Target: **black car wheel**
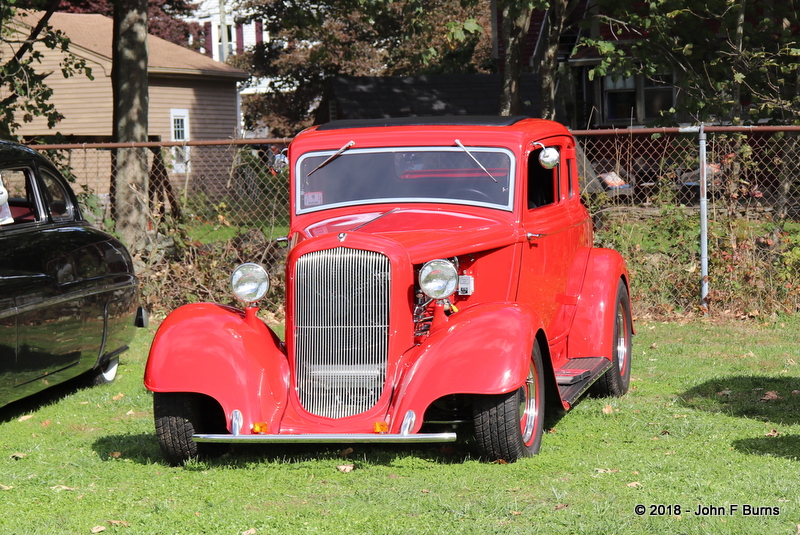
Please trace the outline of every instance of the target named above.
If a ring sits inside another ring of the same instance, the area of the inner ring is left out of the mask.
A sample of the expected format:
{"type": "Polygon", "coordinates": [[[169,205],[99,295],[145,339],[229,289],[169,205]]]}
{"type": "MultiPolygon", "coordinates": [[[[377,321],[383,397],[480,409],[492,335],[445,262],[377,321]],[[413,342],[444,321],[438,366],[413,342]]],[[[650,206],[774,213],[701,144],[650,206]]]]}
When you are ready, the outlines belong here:
{"type": "Polygon", "coordinates": [[[627,289],[624,283],[619,281],[616,300],[615,319],[613,329],[612,366],[593,386],[593,393],[599,397],[620,397],[628,391],[630,380],[632,348],[632,321],[630,300],[627,289]]]}
{"type": "Polygon", "coordinates": [[[529,373],[523,386],[512,392],[496,395],[475,395],[473,402],[474,434],[480,455],[489,460],[502,460],[509,462],[538,453],[541,443],[543,428],[543,400],[544,390],[540,349],[536,341],[529,368],[529,373]]]}
{"type": "Polygon", "coordinates": [[[221,409],[212,406],[209,400],[196,394],[175,392],[166,393],[154,392],[154,414],[156,433],[160,448],[165,458],[171,465],[175,466],[200,456],[218,456],[226,451],[228,445],[211,443],[207,444],[199,444],[192,439],[193,434],[224,432],[224,420],[218,420],[222,415],[221,409]],[[222,423],[222,431],[219,430],[222,423]]]}

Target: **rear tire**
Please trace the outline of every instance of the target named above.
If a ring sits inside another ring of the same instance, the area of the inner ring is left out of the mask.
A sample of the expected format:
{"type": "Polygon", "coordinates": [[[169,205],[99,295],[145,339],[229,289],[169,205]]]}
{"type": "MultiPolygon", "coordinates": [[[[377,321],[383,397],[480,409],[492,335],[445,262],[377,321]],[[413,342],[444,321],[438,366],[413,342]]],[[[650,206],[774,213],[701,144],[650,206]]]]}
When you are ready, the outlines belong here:
{"type": "Polygon", "coordinates": [[[154,392],[154,415],[156,434],[163,455],[170,465],[176,466],[202,456],[219,456],[227,451],[227,445],[215,443],[197,443],[192,438],[193,434],[228,432],[224,427],[224,417],[219,407],[212,407],[209,399],[196,394],[176,392],[163,393],[154,392]],[[218,416],[222,416],[221,423],[218,416]]]}
{"type": "Polygon", "coordinates": [[[542,437],[544,414],[544,385],[540,349],[536,340],[530,363],[528,375],[523,386],[512,392],[495,395],[475,395],[473,401],[473,413],[474,431],[477,447],[481,456],[491,461],[500,460],[511,462],[534,455],[539,451],[542,437]]]}
{"type": "Polygon", "coordinates": [[[630,382],[630,374],[632,351],[632,319],[629,294],[624,282],[620,280],[617,292],[615,318],[613,330],[612,365],[593,386],[593,393],[599,397],[620,397],[628,391],[630,382]]]}

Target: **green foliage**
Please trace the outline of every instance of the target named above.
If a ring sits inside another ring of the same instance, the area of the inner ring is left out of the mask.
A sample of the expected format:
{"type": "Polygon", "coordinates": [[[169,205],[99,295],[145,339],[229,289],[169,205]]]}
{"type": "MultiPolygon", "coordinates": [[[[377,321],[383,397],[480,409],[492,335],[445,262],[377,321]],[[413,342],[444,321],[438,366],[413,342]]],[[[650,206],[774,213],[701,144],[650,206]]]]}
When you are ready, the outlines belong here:
{"type": "Polygon", "coordinates": [[[338,2],[246,0],[241,6],[252,12],[252,20],[262,20],[272,39],[232,59],[233,63],[257,77],[269,79],[273,92],[250,97],[243,102],[246,125],[251,128],[267,124],[273,136],[291,136],[310,123],[310,115],[324,92],[327,80],[336,75],[366,76],[483,72],[490,61],[490,36],[484,29],[490,25],[489,3],[457,0],[405,0],[394,2],[371,0],[350,0],[338,2]]]}
{"type": "Polygon", "coordinates": [[[764,0],[733,2],[729,0],[667,0],[635,4],[620,0],[600,0],[595,20],[607,28],[611,37],[593,37],[583,39],[580,45],[594,49],[601,57],[601,63],[590,71],[590,78],[607,75],[623,77],[638,75],[652,78],[662,73],[674,73],[676,77],[674,84],[679,90],[679,109],[697,121],[754,121],[764,118],[791,124],[800,119],[800,88],[796,74],[800,65],[797,54],[798,40],[794,29],[799,24],[798,11],[793,2],[775,3],[764,0]]]}

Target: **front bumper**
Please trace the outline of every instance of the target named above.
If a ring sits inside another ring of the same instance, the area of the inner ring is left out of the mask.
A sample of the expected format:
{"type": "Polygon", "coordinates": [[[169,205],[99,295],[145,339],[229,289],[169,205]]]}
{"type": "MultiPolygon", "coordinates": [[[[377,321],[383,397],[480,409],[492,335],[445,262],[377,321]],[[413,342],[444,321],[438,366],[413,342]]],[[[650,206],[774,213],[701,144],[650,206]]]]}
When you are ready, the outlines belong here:
{"type": "Polygon", "coordinates": [[[202,443],[425,443],[454,442],[457,438],[457,434],[453,432],[435,433],[412,433],[416,418],[414,411],[410,410],[405,415],[399,433],[338,433],[290,434],[241,434],[243,418],[240,411],[234,409],[231,419],[231,434],[195,434],[191,436],[195,442],[202,443]]]}

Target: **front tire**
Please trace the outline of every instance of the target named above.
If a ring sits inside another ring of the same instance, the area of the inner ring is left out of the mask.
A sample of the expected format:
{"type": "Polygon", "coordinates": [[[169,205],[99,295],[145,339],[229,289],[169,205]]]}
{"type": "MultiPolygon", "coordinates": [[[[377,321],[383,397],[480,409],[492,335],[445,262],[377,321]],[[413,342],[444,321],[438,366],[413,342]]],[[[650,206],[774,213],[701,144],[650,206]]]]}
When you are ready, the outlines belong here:
{"type": "Polygon", "coordinates": [[[224,433],[224,416],[218,406],[214,407],[212,401],[196,394],[177,392],[162,393],[154,392],[154,414],[156,434],[163,455],[170,465],[176,466],[201,456],[218,456],[228,448],[223,444],[199,444],[192,439],[193,434],[220,432],[220,424],[223,424],[224,433]],[[221,415],[222,421],[218,421],[221,415]]]}
{"type": "Polygon", "coordinates": [[[473,418],[475,439],[480,455],[488,460],[503,460],[507,462],[513,462],[521,458],[535,455],[539,451],[543,432],[544,406],[543,400],[544,388],[540,348],[536,340],[530,363],[528,375],[524,384],[516,390],[508,393],[493,395],[475,395],[473,401],[473,418]]]}
{"type": "Polygon", "coordinates": [[[620,397],[628,391],[630,382],[632,350],[632,319],[629,294],[624,282],[620,280],[617,293],[614,325],[613,330],[612,367],[594,384],[593,391],[599,397],[620,397]]]}
{"type": "Polygon", "coordinates": [[[100,386],[106,384],[112,383],[115,379],[118,373],[119,363],[119,357],[114,357],[106,362],[101,366],[90,371],[87,376],[84,384],[88,386],[100,386]]]}

